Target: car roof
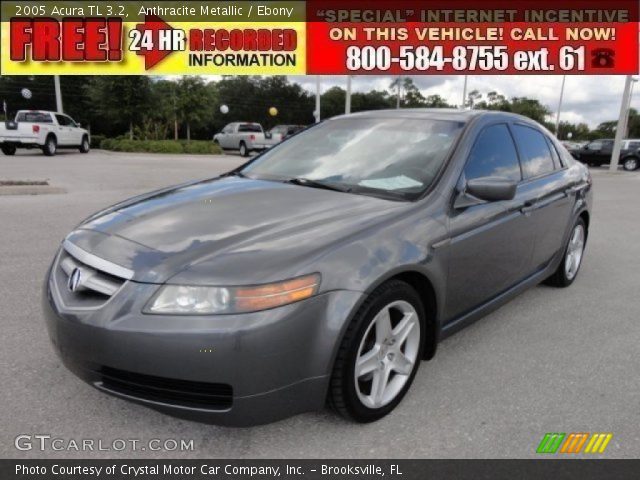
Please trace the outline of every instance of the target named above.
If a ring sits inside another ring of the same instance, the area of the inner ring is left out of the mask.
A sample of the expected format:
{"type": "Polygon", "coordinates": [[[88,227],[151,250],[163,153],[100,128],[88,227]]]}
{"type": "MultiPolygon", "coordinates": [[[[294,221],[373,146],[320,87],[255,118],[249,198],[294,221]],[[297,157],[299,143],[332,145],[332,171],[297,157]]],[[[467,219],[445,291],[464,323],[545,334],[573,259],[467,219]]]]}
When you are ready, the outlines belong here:
{"type": "Polygon", "coordinates": [[[414,118],[457,121],[465,123],[476,117],[486,117],[491,116],[515,119],[528,122],[533,122],[532,120],[524,116],[508,112],[449,108],[404,108],[400,109],[391,109],[366,111],[345,115],[337,116],[332,118],[344,118],[348,117],[353,118],[414,118]]]}

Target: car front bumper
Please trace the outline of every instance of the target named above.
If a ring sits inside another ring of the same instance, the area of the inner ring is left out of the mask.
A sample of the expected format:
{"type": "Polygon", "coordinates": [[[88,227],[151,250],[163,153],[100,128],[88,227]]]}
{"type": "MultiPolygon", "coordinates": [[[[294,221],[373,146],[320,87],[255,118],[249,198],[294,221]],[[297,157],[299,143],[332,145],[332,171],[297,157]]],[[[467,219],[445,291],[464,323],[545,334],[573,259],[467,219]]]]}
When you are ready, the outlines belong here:
{"type": "Polygon", "coordinates": [[[43,306],[48,332],[57,352],[67,367],[78,376],[100,390],[180,417],[218,424],[241,426],[271,422],[299,413],[323,408],[334,356],[347,319],[361,298],[361,292],[333,291],[293,304],[261,312],[239,315],[193,316],[142,314],[145,304],[159,286],[129,281],[101,307],[82,310],[69,308],[62,301],[54,276],[47,275],[43,298],[43,306]]]}

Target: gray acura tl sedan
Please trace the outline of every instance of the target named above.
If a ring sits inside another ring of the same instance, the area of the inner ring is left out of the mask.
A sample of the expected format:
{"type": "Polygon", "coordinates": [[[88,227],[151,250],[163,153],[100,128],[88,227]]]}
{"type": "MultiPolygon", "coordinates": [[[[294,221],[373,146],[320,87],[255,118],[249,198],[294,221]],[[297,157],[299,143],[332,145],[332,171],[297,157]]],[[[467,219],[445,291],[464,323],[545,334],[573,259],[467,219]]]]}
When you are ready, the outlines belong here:
{"type": "Polygon", "coordinates": [[[89,217],[66,237],[54,259],[45,282],[44,305],[50,337],[64,363],[80,377],[102,391],[182,417],[235,426],[263,423],[330,405],[342,415],[360,422],[376,421],[396,408],[409,388],[422,360],[433,358],[438,342],[542,281],[563,288],[573,283],[579,270],[589,229],[592,183],[590,175],[545,128],[525,117],[497,112],[410,109],[359,113],[330,119],[292,137],[235,170],[221,176],[160,190],[124,201],[89,217]]]}

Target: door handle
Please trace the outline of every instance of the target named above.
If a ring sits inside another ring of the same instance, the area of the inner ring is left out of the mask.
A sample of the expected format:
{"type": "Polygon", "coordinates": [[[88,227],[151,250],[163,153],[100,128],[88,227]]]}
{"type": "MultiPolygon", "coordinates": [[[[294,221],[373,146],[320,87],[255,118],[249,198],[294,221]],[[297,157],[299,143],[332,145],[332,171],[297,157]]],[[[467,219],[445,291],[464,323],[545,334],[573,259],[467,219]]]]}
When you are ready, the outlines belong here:
{"type": "Polygon", "coordinates": [[[536,207],[537,201],[535,200],[526,200],[520,210],[523,214],[528,215],[538,207],[536,207]]]}

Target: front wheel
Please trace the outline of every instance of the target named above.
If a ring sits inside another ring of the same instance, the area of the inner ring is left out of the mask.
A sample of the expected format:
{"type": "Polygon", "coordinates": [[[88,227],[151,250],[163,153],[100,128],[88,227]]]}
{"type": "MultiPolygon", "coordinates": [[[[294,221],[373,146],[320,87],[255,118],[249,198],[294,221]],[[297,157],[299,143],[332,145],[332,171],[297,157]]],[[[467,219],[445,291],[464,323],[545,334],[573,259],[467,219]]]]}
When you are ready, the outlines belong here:
{"type": "Polygon", "coordinates": [[[574,225],[568,240],[563,258],[555,273],[548,279],[546,283],[558,287],[566,287],[572,284],[576,277],[580,268],[586,242],[586,238],[587,232],[585,223],[583,219],[579,218],[574,225]]]}
{"type": "Polygon", "coordinates": [[[4,155],[11,156],[15,154],[17,149],[18,148],[14,145],[2,145],[2,148],[1,148],[4,155]]]}
{"type": "Polygon", "coordinates": [[[80,145],[79,151],[82,153],[88,153],[90,150],[90,145],[88,137],[84,136],[82,140],[81,147],[80,145]]]}
{"type": "Polygon", "coordinates": [[[47,137],[45,144],[43,147],[43,153],[47,156],[51,156],[55,155],[57,148],[57,143],[55,137],[51,135],[51,136],[47,137]]]}
{"type": "Polygon", "coordinates": [[[633,157],[629,158],[628,158],[623,161],[623,166],[624,170],[629,171],[633,171],[637,169],[639,167],[640,163],[637,158],[633,157]]]}
{"type": "Polygon", "coordinates": [[[383,285],[374,291],[359,310],[348,329],[341,344],[332,374],[329,398],[330,405],[345,417],[362,423],[376,421],[391,412],[400,402],[408,390],[417,372],[424,348],[424,310],[419,297],[413,288],[404,282],[395,280],[383,285]]]}

